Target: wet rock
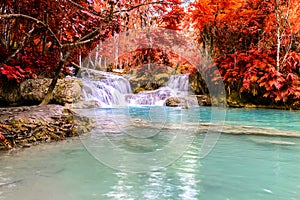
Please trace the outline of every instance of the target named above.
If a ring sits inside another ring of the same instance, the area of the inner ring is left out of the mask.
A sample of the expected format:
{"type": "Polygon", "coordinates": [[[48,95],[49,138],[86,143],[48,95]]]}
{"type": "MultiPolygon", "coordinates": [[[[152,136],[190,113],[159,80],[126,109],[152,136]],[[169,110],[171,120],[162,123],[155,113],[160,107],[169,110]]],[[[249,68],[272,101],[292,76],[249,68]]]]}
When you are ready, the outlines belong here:
{"type": "Polygon", "coordinates": [[[100,70],[95,70],[87,68],[81,68],[79,72],[78,73],[77,77],[89,80],[97,80],[106,79],[106,77],[105,72],[104,72],[100,70]]]}
{"type": "Polygon", "coordinates": [[[199,106],[211,106],[211,101],[208,95],[195,95],[195,96],[197,99],[199,106]]]}
{"type": "Polygon", "coordinates": [[[129,78],[130,85],[132,89],[133,93],[137,93],[142,91],[146,91],[155,90],[161,87],[166,86],[170,77],[170,74],[166,73],[159,73],[155,74],[149,74],[146,76],[135,77],[133,76],[129,78]]]}
{"type": "Polygon", "coordinates": [[[170,97],[165,101],[165,105],[171,107],[176,107],[181,106],[181,99],[178,97],[170,97]]]}
{"type": "Polygon", "coordinates": [[[186,108],[191,107],[202,105],[209,105],[209,101],[207,96],[203,95],[188,95],[190,96],[180,97],[170,97],[166,99],[165,104],[166,106],[173,107],[179,107],[179,106],[186,109],[186,108]]]}

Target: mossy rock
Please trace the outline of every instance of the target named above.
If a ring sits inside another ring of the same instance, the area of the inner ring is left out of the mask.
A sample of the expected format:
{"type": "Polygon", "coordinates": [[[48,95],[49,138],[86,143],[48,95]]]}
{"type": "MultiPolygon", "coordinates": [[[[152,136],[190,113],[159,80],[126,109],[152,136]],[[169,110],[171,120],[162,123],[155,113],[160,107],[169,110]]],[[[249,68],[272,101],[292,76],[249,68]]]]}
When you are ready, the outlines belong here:
{"type": "Polygon", "coordinates": [[[28,106],[22,107],[4,108],[0,108],[0,132],[5,138],[11,142],[12,146],[21,146],[28,143],[48,142],[52,140],[62,140],[68,137],[79,136],[77,135],[82,134],[91,130],[92,126],[91,127],[92,121],[88,117],[82,116],[63,106],[57,105],[47,105],[43,106],[28,106]]]}

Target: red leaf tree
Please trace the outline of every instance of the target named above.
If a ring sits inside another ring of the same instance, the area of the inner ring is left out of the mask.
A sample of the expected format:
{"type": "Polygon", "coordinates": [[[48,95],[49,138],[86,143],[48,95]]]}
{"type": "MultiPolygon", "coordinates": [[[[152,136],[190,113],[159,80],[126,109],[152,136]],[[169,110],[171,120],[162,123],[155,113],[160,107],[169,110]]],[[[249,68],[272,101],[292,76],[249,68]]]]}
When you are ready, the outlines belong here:
{"type": "Polygon", "coordinates": [[[223,78],[228,94],[235,92],[241,97],[245,99],[249,102],[262,104],[271,102],[289,105],[300,99],[299,64],[299,35],[299,3],[295,0],[284,1],[278,0],[227,0],[223,1],[207,0],[200,0],[194,2],[189,10],[186,28],[192,29],[194,36],[199,43],[209,51],[214,58],[223,78]]]}
{"type": "MultiPolygon", "coordinates": [[[[42,104],[46,104],[50,101],[52,93],[58,78],[64,67],[69,65],[78,66],[78,57],[84,57],[102,41],[123,30],[136,23],[145,23],[145,12],[151,8],[153,13],[155,10],[160,10],[161,14],[166,14],[165,9],[176,4],[176,0],[160,1],[151,0],[147,1],[136,0],[132,1],[114,0],[107,1],[103,0],[63,0],[59,1],[51,0],[24,0],[12,1],[0,0],[0,51],[1,55],[0,62],[0,82],[19,82],[27,78],[33,78],[40,75],[53,77],[53,79],[46,96],[42,104]]],[[[160,18],[160,15],[155,16],[160,18]]]]}

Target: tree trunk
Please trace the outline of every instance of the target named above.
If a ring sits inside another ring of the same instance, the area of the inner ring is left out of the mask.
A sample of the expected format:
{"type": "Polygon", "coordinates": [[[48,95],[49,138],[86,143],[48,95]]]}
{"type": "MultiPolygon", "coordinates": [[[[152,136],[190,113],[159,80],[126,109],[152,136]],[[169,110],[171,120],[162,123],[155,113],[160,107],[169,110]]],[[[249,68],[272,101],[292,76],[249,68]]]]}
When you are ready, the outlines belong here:
{"type": "Polygon", "coordinates": [[[71,53],[71,51],[69,51],[60,61],[58,67],[55,72],[55,74],[53,78],[46,94],[43,100],[40,105],[45,105],[49,104],[50,100],[51,101],[54,89],[57,83],[59,75],[61,70],[71,53]]]}
{"type": "Polygon", "coordinates": [[[278,72],[280,68],[280,52],[281,44],[280,29],[280,25],[278,25],[277,32],[277,45],[276,60],[276,68],[278,72]]]}
{"type": "Polygon", "coordinates": [[[281,40],[281,15],[279,5],[280,7],[281,0],[276,0],[275,7],[275,12],[277,24],[277,41],[276,58],[276,68],[278,72],[280,69],[280,56],[281,40]]]}

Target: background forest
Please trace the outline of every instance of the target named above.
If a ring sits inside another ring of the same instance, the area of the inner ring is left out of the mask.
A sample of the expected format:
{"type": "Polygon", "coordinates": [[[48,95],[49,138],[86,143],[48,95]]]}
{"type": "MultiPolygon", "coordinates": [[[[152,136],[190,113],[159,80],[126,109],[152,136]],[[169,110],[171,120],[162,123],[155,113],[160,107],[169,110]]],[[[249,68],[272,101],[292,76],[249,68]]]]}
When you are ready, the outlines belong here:
{"type": "MultiPolygon", "coordinates": [[[[162,1],[154,0],[41,0],[0,0],[0,81],[2,85],[19,83],[26,79],[41,77],[54,77],[52,84],[54,88],[58,77],[70,74],[70,70],[67,66],[79,67],[81,59],[85,58],[97,45],[123,31],[131,29],[138,30],[148,28],[165,28],[179,31],[193,39],[211,55],[222,76],[229,100],[268,105],[272,104],[281,106],[300,107],[300,34],[300,2],[296,0],[197,0],[193,1],[167,0],[162,1]]],[[[130,52],[133,57],[122,64],[122,69],[139,68],[146,58],[152,62],[168,65],[172,67],[176,66],[177,55],[166,55],[161,51],[153,49],[130,52]]],[[[191,66],[181,73],[196,73],[191,66]]]]}

